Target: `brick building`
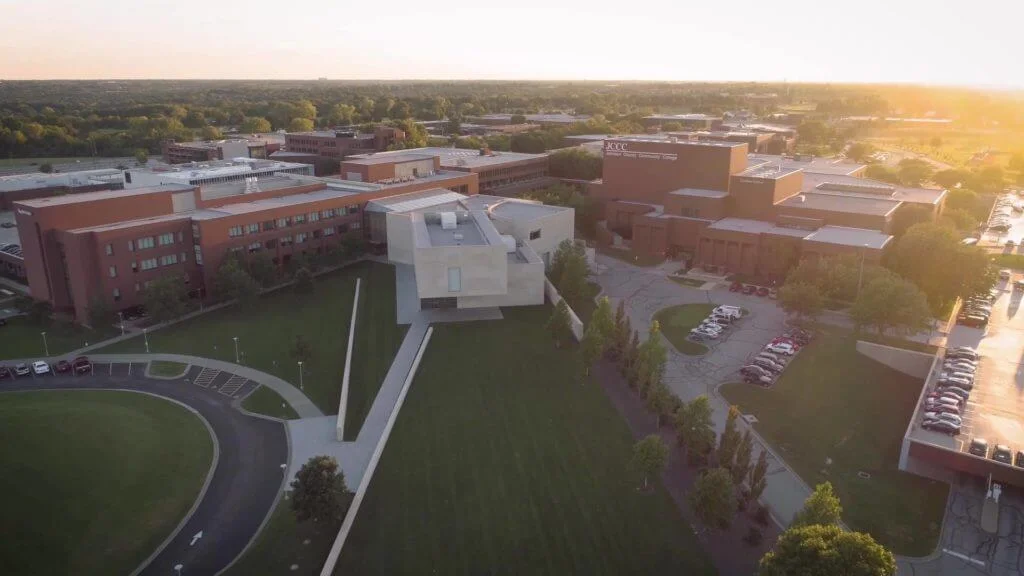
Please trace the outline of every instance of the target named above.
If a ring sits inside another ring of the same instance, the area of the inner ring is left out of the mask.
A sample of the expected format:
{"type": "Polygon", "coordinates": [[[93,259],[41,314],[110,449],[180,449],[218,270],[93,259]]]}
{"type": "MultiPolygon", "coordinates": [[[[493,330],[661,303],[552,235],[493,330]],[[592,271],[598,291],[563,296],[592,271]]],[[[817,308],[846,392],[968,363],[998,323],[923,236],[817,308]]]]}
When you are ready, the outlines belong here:
{"type": "Polygon", "coordinates": [[[439,147],[427,147],[348,157],[341,165],[341,177],[351,180],[376,181],[383,179],[401,178],[431,170],[444,170],[477,174],[480,192],[491,192],[503,186],[543,179],[548,175],[548,156],[544,154],[533,154],[439,147]],[[376,166],[391,165],[393,160],[397,170],[393,173],[376,166]],[[428,158],[433,158],[432,167],[428,158]]]}
{"type": "Polygon", "coordinates": [[[339,162],[351,155],[362,154],[383,151],[396,143],[404,141],[406,136],[403,130],[386,126],[377,126],[372,133],[360,133],[356,130],[332,130],[289,133],[285,134],[285,150],[274,155],[273,159],[314,164],[317,175],[336,174],[339,162]]]}
{"type": "MultiPolygon", "coordinates": [[[[244,257],[261,251],[270,254],[274,263],[283,266],[298,253],[317,254],[349,236],[365,237],[363,208],[370,200],[431,189],[447,189],[473,195],[479,191],[476,174],[439,170],[399,182],[352,182],[285,171],[293,165],[272,162],[280,171],[240,171],[221,166],[184,172],[165,172],[161,181],[128,189],[101,191],[16,202],[15,207],[27,278],[34,298],[48,301],[58,310],[72,314],[78,321],[87,321],[90,303],[103,300],[116,311],[142,304],[142,291],[148,282],[169,275],[180,276],[192,294],[202,297],[207,292],[212,276],[228,254],[235,251],[244,257]],[[168,180],[167,175],[178,175],[179,181],[168,180]]],[[[158,177],[160,173],[147,173],[145,180],[158,177]]]]}
{"type": "Polygon", "coordinates": [[[603,140],[603,179],[590,185],[589,194],[602,204],[608,230],[629,240],[634,251],[646,254],[689,254],[695,264],[731,272],[777,278],[798,258],[854,253],[876,261],[890,241],[895,214],[912,206],[925,207],[934,219],[940,215],[946,195],[944,190],[908,188],[862,178],[863,165],[813,158],[749,154],[746,142],[684,140],[654,136],[628,136],[603,140]]]}
{"type": "Polygon", "coordinates": [[[245,137],[210,141],[176,142],[172,140],[164,142],[162,148],[162,153],[164,161],[169,164],[177,164],[193,162],[206,162],[218,160],[231,160],[237,158],[268,159],[272,154],[281,149],[284,139],[281,135],[253,135],[245,137]]]}

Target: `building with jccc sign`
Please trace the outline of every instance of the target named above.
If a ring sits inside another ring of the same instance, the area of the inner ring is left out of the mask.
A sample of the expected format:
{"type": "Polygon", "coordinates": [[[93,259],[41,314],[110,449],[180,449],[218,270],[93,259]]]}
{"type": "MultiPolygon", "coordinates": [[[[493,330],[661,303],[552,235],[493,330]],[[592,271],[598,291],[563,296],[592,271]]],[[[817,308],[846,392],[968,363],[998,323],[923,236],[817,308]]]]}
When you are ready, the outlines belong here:
{"type": "Polygon", "coordinates": [[[852,253],[876,261],[890,240],[897,217],[904,210],[926,210],[933,219],[941,214],[946,194],[944,190],[903,187],[863,178],[864,165],[810,157],[749,154],[746,142],[684,140],[669,136],[613,136],[603,141],[603,179],[589,186],[590,195],[602,203],[608,229],[628,240],[636,253],[670,255],[689,254],[695,264],[725,272],[772,278],[780,276],[797,258],[852,253]]]}

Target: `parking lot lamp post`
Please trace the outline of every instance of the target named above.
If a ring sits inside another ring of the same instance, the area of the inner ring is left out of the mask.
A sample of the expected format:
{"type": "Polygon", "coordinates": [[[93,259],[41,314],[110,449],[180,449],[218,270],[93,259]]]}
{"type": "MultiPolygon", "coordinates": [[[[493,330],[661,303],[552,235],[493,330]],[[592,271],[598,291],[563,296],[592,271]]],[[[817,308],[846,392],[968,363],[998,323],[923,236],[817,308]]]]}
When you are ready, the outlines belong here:
{"type": "Polygon", "coordinates": [[[148,333],[146,328],[143,328],[144,338],[146,353],[148,354],[150,351],[148,340],[148,333]]]}
{"type": "Polygon", "coordinates": [[[237,365],[239,362],[238,338],[237,336],[236,336],[234,337],[233,337],[235,353],[235,361],[237,365]]]}
{"type": "Polygon", "coordinates": [[[304,390],[303,381],[303,372],[302,368],[303,364],[302,360],[297,362],[298,365],[300,377],[300,390],[304,390]]]}
{"type": "Polygon", "coordinates": [[[123,336],[125,332],[124,327],[124,322],[123,313],[124,312],[120,311],[118,313],[120,325],[121,333],[122,337],[123,336]]]}
{"type": "Polygon", "coordinates": [[[44,346],[45,356],[49,357],[48,346],[46,337],[46,333],[44,330],[41,334],[44,346]]]}

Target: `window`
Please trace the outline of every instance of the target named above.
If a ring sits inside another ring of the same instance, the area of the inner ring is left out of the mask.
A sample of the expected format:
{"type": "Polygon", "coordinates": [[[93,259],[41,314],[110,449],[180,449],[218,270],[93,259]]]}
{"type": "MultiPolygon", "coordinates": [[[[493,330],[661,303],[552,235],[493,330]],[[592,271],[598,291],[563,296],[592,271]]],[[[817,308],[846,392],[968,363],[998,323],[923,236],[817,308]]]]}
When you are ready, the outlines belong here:
{"type": "Polygon", "coordinates": [[[106,255],[110,256],[113,255],[113,249],[112,244],[108,243],[105,246],[105,251],[106,255]]]}
{"type": "Polygon", "coordinates": [[[178,254],[171,254],[160,257],[160,265],[164,266],[176,264],[178,263],[178,254]]]}
{"type": "Polygon", "coordinates": [[[153,248],[155,244],[153,237],[144,237],[146,238],[141,238],[136,241],[136,245],[139,250],[153,248]]]}
{"type": "Polygon", "coordinates": [[[114,302],[119,302],[121,298],[121,294],[119,288],[114,288],[112,292],[114,302]]]}
{"type": "Polygon", "coordinates": [[[112,279],[113,278],[117,277],[117,270],[116,266],[113,265],[109,267],[109,275],[112,279]]]}
{"type": "Polygon", "coordinates": [[[243,228],[240,224],[239,226],[233,226],[228,229],[228,237],[237,237],[242,236],[243,232],[243,228]]]}
{"type": "Polygon", "coordinates": [[[293,219],[293,223],[294,225],[298,225],[304,223],[306,218],[305,214],[299,214],[301,215],[296,215],[293,219]]]}
{"type": "Polygon", "coordinates": [[[296,243],[303,243],[307,241],[308,235],[307,233],[299,233],[297,234],[296,235],[296,243]]]}
{"type": "Polygon", "coordinates": [[[262,243],[260,242],[253,242],[248,245],[248,249],[249,253],[253,253],[258,251],[263,248],[262,247],[262,243]]]}
{"type": "Polygon", "coordinates": [[[141,261],[141,268],[143,271],[153,269],[158,266],[158,262],[156,258],[146,259],[141,261]]]}
{"type": "Polygon", "coordinates": [[[129,240],[127,244],[128,246],[128,250],[131,251],[135,251],[134,242],[135,241],[129,240]]]}
{"type": "Polygon", "coordinates": [[[357,230],[361,229],[361,222],[359,221],[355,221],[350,224],[352,230],[357,230]]]}
{"type": "Polygon", "coordinates": [[[131,266],[132,272],[135,273],[138,271],[138,265],[137,261],[132,261],[131,266]]]}
{"type": "Polygon", "coordinates": [[[174,243],[174,233],[166,233],[162,234],[158,237],[158,244],[161,246],[169,245],[174,243]]]}
{"type": "Polygon", "coordinates": [[[194,222],[192,224],[192,230],[193,238],[197,239],[200,238],[200,229],[198,223],[194,222]]]}
{"type": "Polygon", "coordinates": [[[341,224],[337,227],[338,229],[338,233],[341,234],[348,232],[349,228],[348,224],[341,224]]]}
{"type": "Polygon", "coordinates": [[[201,265],[203,264],[202,250],[200,245],[196,244],[198,245],[194,245],[194,249],[195,259],[196,264],[201,265]]]}
{"type": "Polygon", "coordinates": [[[529,237],[530,240],[536,240],[541,238],[541,230],[537,229],[539,230],[534,230],[530,232],[529,237]]]}
{"type": "Polygon", "coordinates": [[[461,292],[461,268],[457,267],[448,268],[448,292],[461,292]]]}
{"type": "Polygon", "coordinates": [[[266,241],[265,245],[266,249],[270,250],[276,248],[278,243],[276,239],[271,239],[266,241]]]}
{"type": "Polygon", "coordinates": [[[291,236],[287,236],[280,238],[280,244],[282,247],[289,246],[293,243],[293,237],[291,236]]]}
{"type": "Polygon", "coordinates": [[[288,226],[289,224],[289,219],[287,218],[279,218],[276,222],[276,226],[279,228],[284,228],[288,226]]]}
{"type": "Polygon", "coordinates": [[[321,212],[321,217],[324,219],[328,219],[333,218],[335,214],[335,210],[333,209],[326,209],[321,212]]]}
{"type": "Polygon", "coordinates": [[[263,231],[267,231],[274,230],[275,228],[275,223],[273,220],[269,220],[262,223],[262,227],[263,231]]]}
{"type": "Polygon", "coordinates": [[[255,234],[259,232],[259,224],[257,223],[251,223],[253,224],[249,224],[248,223],[246,232],[249,234],[255,234]]]}
{"type": "Polygon", "coordinates": [[[333,227],[327,227],[323,229],[323,234],[326,238],[326,236],[331,236],[335,234],[335,228],[333,227]]]}
{"type": "Polygon", "coordinates": [[[310,222],[314,222],[319,221],[320,217],[320,216],[319,212],[313,212],[309,213],[309,220],[310,222]]]}
{"type": "Polygon", "coordinates": [[[140,292],[141,288],[141,286],[139,282],[135,282],[134,286],[134,290],[136,293],[140,292]]]}
{"type": "Polygon", "coordinates": [[[359,206],[357,205],[352,205],[354,206],[349,206],[347,209],[347,213],[350,214],[358,213],[359,211],[359,206]]]}

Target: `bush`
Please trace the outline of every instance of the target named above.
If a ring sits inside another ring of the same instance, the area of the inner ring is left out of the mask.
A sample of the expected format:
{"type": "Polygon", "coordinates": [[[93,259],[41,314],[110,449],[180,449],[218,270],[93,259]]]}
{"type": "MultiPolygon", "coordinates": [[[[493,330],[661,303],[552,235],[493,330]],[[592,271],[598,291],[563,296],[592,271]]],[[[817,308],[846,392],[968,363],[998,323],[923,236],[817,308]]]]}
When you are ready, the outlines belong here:
{"type": "Polygon", "coordinates": [[[755,510],[754,517],[755,522],[763,526],[767,526],[770,522],[770,515],[767,507],[762,505],[758,505],[755,510]]]}
{"type": "Polygon", "coordinates": [[[760,545],[763,540],[763,534],[761,530],[756,527],[751,526],[747,533],[743,538],[744,542],[751,546],[756,546],[760,545]]]}

